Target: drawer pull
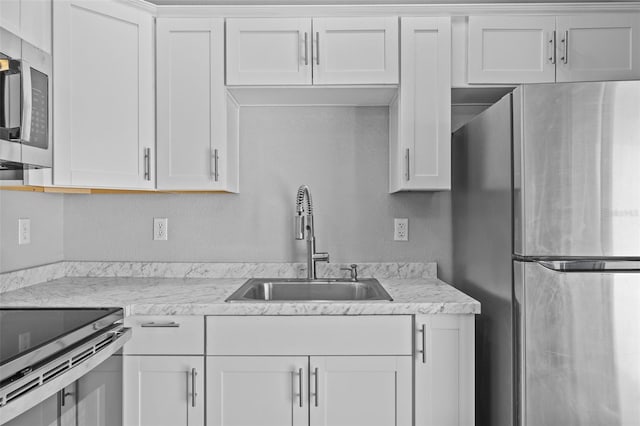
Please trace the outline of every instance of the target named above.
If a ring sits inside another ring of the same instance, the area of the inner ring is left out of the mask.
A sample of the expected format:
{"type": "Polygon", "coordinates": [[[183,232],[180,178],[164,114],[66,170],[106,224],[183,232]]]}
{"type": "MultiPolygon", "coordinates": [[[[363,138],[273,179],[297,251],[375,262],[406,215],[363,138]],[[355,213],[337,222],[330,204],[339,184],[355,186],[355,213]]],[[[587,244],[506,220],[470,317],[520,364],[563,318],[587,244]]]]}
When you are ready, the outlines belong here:
{"type": "Polygon", "coordinates": [[[319,376],[318,369],[317,366],[314,370],[315,384],[315,394],[314,392],[315,407],[318,407],[319,405],[319,397],[318,393],[319,389],[319,376]]]}
{"type": "Polygon", "coordinates": [[[151,322],[143,323],[142,322],[141,327],[148,328],[176,328],[180,327],[180,324],[173,321],[170,322],[166,322],[162,323],[151,322]]]}

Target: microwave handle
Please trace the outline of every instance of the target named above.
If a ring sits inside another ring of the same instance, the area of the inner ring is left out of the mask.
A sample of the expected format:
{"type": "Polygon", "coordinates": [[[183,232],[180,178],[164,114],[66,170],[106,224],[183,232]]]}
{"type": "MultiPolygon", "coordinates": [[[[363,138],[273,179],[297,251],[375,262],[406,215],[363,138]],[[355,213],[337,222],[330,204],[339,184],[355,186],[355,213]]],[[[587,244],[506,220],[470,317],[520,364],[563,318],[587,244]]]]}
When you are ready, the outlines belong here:
{"type": "Polygon", "coordinates": [[[23,60],[22,63],[22,111],[21,134],[21,140],[29,142],[31,139],[32,108],[32,78],[31,67],[28,62],[23,60]]]}

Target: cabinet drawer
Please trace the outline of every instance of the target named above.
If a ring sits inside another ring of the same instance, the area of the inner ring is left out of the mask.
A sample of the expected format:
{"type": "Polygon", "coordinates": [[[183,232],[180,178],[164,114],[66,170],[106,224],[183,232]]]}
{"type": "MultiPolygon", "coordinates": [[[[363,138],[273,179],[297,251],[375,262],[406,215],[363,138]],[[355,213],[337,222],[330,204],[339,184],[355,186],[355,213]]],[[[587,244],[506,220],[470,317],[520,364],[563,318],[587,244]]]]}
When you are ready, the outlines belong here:
{"type": "Polygon", "coordinates": [[[124,319],[124,324],[132,329],[132,338],[124,345],[123,354],[128,355],[160,354],[164,355],[189,354],[204,354],[204,318],[200,316],[131,316],[124,319]]]}
{"type": "Polygon", "coordinates": [[[412,327],[411,315],[401,316],[244,316],[240,317],[224,316],[207,316],[207,355],[411,355],[412,327]]]}

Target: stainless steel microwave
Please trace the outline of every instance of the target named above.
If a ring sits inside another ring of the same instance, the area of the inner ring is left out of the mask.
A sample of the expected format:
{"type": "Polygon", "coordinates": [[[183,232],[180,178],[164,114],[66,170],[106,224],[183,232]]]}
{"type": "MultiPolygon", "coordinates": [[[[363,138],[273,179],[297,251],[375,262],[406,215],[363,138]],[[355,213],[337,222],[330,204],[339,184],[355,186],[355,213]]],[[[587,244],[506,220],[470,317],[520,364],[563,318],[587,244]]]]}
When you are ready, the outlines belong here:
{"type": "Polygon", "coordinates": [[[50,55],[0,27],[0,169],[23,169],[52,167],[51,106],[51,79],[52,61],[50,55]]]}

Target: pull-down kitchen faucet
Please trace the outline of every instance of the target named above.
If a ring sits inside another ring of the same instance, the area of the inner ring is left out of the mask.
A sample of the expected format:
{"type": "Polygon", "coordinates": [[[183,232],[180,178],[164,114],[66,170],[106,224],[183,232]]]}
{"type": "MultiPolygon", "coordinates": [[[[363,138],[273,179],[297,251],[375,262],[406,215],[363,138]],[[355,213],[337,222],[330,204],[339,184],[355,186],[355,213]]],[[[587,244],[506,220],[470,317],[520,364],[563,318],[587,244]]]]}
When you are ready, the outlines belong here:
{"type": "Polygon", "coordinates": [[[316,252],[314,231],[313,210],[313,205],[309,187],[306,185],[301,185],[298,190],[296,200],[295,233],[296,240],[304,240],[306,233],[307,249],[307,275],[308,279],[317,279],[316,268],[316,262],[324,261],[329,263],[329,254],[316,252]]]}

